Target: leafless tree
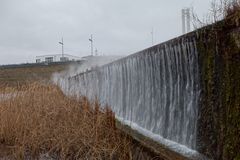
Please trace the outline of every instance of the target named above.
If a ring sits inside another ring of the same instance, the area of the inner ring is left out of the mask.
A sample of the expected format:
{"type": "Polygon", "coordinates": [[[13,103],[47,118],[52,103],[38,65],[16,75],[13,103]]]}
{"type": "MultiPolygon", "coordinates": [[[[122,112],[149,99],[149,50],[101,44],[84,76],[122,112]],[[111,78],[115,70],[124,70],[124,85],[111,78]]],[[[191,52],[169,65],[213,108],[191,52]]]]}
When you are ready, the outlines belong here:
{"type": "Polygon", "coordinates": [[[191,13],[192,11],[192,22],[193,26],[195,29],[200,28],[207,25],[214,23],[223,19],[237,12],[240,12],[240,0],[212,0],[211,5],[209,12],[205,17],[201,18],[196,14],[193,8],[192,7],[191,13]]]}

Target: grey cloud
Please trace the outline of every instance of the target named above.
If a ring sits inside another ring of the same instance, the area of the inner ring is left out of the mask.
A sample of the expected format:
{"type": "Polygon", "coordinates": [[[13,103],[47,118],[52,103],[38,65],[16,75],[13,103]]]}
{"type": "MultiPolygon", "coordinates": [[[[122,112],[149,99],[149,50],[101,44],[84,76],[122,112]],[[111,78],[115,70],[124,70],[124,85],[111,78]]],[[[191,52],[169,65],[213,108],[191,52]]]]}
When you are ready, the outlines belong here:
{"type": "Polygon", "coordinates": [[[48,54],[59,53],[61,49],[58,42],[62,36],[64,37],[66,52],[78,56],[84,56],[89,54],[90,50],[88,39],[91,33],[94,35],[94,43],[101,54],[129,54],[145,48],[151,46],[151,37],[150,33],[153,26],[154,30],[154,39],[155,43],[159,43],[181,34],[181,8],[193,4],[200,15],[207,12],[208,8],[209,0],[128,0],[0,0],[0,64],[27,62],[33,62],[35,57],[40,54],[48,54]],[[7,58],[10,54],[12,58],[7,58]]]}

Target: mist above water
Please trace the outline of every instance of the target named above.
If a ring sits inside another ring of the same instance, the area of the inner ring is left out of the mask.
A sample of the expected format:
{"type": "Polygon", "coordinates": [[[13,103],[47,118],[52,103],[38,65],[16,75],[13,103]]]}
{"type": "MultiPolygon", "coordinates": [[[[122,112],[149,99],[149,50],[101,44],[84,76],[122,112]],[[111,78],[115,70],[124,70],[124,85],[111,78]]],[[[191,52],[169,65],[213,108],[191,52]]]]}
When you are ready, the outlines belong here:
{"type": "Polygon", "coordinates": [[[59,73],[55,73],[52,75],[52,79],[54,83],[57,83],[57,81],[61,81],[70,77],[72,77],[78,74],[86,72],[94,69],[98,67],[100,67],[106,64],[110,63],[119,59],[123,57],[124,56],[117,55],[119,56],[89,56],[85,58],[82,58],[82,61],[83,62],[70,65],[67,69],[59,73]]]}

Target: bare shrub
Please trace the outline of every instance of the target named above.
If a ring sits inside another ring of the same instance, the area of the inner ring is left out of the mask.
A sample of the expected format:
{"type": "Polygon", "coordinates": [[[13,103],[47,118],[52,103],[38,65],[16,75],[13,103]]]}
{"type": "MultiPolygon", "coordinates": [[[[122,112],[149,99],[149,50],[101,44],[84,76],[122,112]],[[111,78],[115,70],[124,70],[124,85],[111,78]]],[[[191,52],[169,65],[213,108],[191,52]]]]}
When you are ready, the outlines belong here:
{"type": "Polygon", "coordinates": [[[240,0],[232,0],[234,1],[229,1],[231,2],[226,5],[225,13],[225,17],[228,17],[235,14],[235,13],[239,13],[240,11],[240,0]]]}
{"type": "Polygon", "coordinates": [[[192,10],[192,23],[195,29],[203,27],[213,23],[215,23],[225,18],[227,18],[235,14],[240,12],[240,0],[212,0],[211,2],[211,6],[209,10],[209,13],[203,18],[199,18],[199,17],[195,12],[193,8],[192,10]]]}

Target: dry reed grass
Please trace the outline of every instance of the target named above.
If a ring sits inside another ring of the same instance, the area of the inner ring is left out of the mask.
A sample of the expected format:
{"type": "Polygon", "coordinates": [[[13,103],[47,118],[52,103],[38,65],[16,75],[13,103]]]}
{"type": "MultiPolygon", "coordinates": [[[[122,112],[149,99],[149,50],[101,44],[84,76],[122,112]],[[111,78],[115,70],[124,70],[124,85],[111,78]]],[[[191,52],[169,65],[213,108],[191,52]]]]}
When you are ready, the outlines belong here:
{"type": "MultiPolygon", "coordinates": [[[[84,97],[78,99],[68,98],[61,92],[57,86],[47,85],[48,86],[34,83],[21,89],[21,93],[17,90],[11,90],[12,94],[6,99],[0,100],[0,143],[13,146],[13,154],[16,159],[25,159],[27,156],[36,157],[43,153],[47,153],[61,159],[131,159],[130,143],[130,139],[115,128],[115,121],[114,114],[108,109],[100,109],[99,104],[97,103],[92,104],[84,97]]],[[[5,92],[9,93],[9,87],[5,92]]],[[[2,93],[4,93],[4,89],[2,89],[2,93]]]]}

